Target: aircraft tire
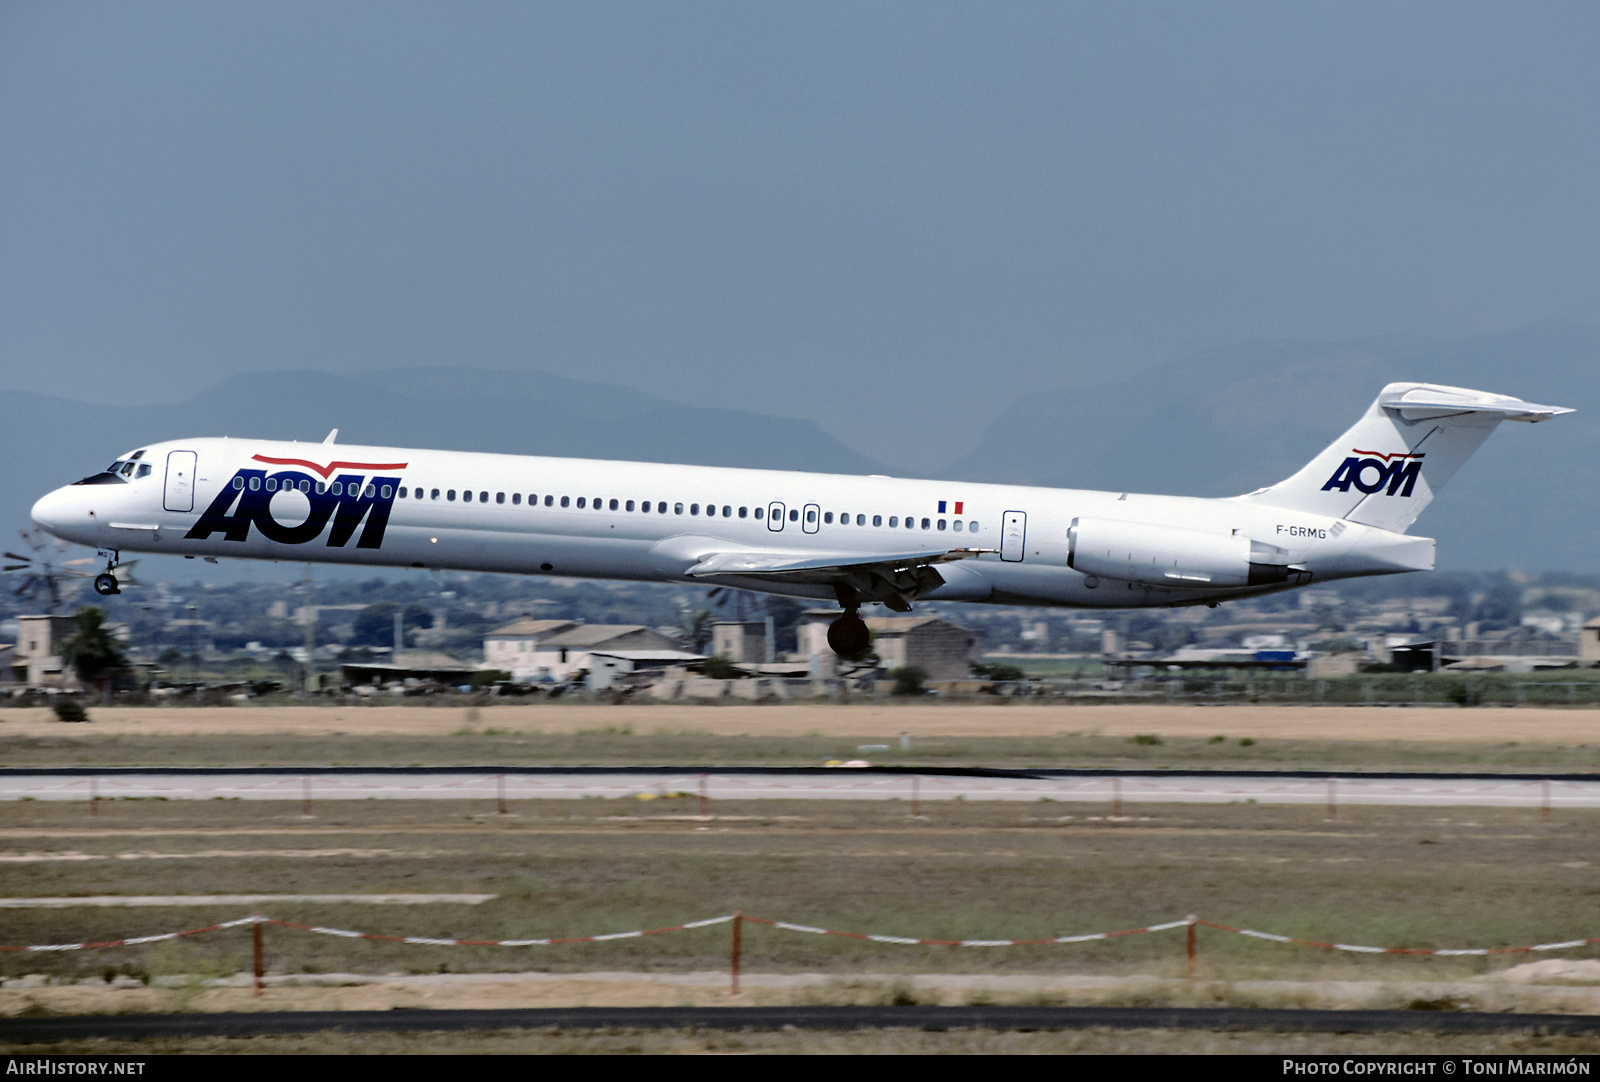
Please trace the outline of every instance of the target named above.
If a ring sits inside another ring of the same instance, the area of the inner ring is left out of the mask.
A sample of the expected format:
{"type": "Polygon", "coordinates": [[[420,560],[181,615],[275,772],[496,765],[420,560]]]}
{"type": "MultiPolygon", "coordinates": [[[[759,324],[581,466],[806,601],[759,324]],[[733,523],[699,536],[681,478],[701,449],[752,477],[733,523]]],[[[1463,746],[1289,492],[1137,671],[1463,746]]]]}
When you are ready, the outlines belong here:
{"type": "Polygon", "coordinates": [[[119,594],[120,590],[118,582],[114,575],[107,573],[103,573],[95,577],[94,586],[97,593],[103,596],[119,594]]]}
{"type": "Polygon", "coordinates": [[[857,615],[850,613],[837,618],[829,625],[827,636],[829,646],[838,655],[845,658],[855,658],[865,653],[870,645],[870,634],[864,621],[857,615]]]}

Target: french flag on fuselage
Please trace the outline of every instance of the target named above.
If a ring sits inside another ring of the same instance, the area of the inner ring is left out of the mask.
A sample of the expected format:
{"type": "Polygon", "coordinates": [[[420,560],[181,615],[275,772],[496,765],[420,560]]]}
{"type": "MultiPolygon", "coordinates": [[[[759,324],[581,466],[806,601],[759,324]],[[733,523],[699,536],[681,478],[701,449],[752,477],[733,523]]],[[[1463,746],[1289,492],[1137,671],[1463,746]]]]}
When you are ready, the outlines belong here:
{"type": "MultiPolygon", "coordinates": [[[[964,513],[964,501],[956,501],[953,505],[953,514],[960,515],[964,513]]],[[[937,506],[937,513],[942,514],[947,513],[947,501],[938,501],[937,506]]]]}

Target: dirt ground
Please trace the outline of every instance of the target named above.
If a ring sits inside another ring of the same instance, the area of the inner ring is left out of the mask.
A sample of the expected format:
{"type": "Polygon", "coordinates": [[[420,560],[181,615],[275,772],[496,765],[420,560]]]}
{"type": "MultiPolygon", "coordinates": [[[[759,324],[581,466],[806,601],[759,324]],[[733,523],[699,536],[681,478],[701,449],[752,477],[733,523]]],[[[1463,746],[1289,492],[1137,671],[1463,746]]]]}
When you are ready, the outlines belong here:
{"type": "Polygon", "coordinates": [[[471,728],[554,734],[627,729],[639,733],[688,732],[718,735],[805,736],[888,739],[906,731],[919,736],[1048,736],[1066,733],[1205,738],[1220,732],[1233,738],[1464,743],[1600,744],[1600,711],[1587,709],[1418,707],[1388,708],[1296,705],[1023,704],[936,703],[737,705],[616,705],[554,704],[460,707],[393,706],[160,708],[94,707],[87,727],[62,725],[47,708],[0,710],[0,733],[8,737],[82,735],[174,736],[207,734],[384,735],[440,735],[471,728]]]}
{"type": "Polygon", "coordinates": [[[1289,1007],[1299,1009],[1402,1009],[1428,1003],[1429,1008],[1499,1012],[1592,1014],[1600,1011],[1600,962],[1557,959],[1463,980],[1198,980],[1138,974],[1114,976],[932,973],[918,974],[741,974],[740,992],[733,994],[727,970],[670,974],[638,972],[369,975],[343,973],[268,977],[258,996],[246,975],[207,981],[170,979],[153,988],[125,978],[110,984],[96,978],[65,986],[12,978],[0,990],[0,1015],[157,1013],[183,1010],[204,1012],[429,1009],[513,1009],[559,1007],[869,1005],[917,1003],[935,1005],[999,1004],[1130,1005],[1154,1002],[1172,1006],[1289,1007]]]}

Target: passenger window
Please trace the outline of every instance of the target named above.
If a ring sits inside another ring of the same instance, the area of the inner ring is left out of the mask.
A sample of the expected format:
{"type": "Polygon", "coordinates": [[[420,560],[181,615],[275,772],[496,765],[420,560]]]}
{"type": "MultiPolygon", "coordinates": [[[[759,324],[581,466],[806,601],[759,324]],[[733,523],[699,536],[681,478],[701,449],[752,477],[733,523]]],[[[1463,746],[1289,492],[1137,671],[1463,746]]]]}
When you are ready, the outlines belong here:
{"type": "Polygon", "coordinates": [[[674,504],[674,513],[680,515],[684,513],[684,505],[680,502],[674,504]]]}
{"type": "Polygon", "coordinates": [[[958,519],[952,522],[952,527],[955,532],[962,532],[963,528],[963,521],[958,519]]]}
{"type": "Polygon", "coordinates": [[[431,498],[435,500],[439,498],[440,494],[440,490],[436,488],[431,490],[431,498]]]}
{"type": "Polygon", "coordinates": [[[591,504],[592,508],[599,511],[603,506],[603,499],[597,497],[592,499],[591,504]]]}
{"type": "MultiPolygon", "coordinates": [[[[544,497],[544,506],[549,507],[553,505],[554,498],[551,494],[544,497]]],[[[563,502],[561,506],[565,506],[565,502],[563,502]]]]}
{"type": "Polygon", "coordinates": [[[748,506],[741,506],[738,511],[738,518],[744,519],[748,517],[748,506]]]}
{"type": "Polygon", "coordinates": [[[498,492],[496,495],[496,504],[505,504],[505,492],[498,492]]]}
{"type": "Polygon", "coordinates": [[[979,526],[976,520],[968,521],[968,528],[969,532],[978,532],[979,526]]]}
{"type": "Polygon", "coordinates": [[[584,509],[586,506],[586,498],[580,497],[576,499],[576,509],[584,509]]]}
{"type": "Polygon", "coordinates": [[[921,529],[926,530],[930,528],[930,520],[927,518],[923,518],[921,521],[921,529]]]}
{"type": "Polygon", "coordinates": [[[806,523],[815,524],[817,520],[817,512],[814,510],[807,510],[805,514],[806,523]]]}
{"type": "Polygon", "coordinates": [[[408,487],[403,486],[398,489],[398,496],[403,499],[408,497],[408,487]]]}
{"type": "Polygon", "coordinates": [[[232,486],[237,490],[242,490],[244,487],[244,482],[243,477],[235,476],[232,482],[232,486]]]}
{"type": "Polygon", "coordinates": [[[446,497],[447,501],[455,501],[457,493],[454,489],[446,491],[446,497]]]}
{"type": "MultiPolygon", "coordinates": [[[[613,511],[617,510],[619,505],[618,500],[613,498],[609,500],[608,509],[613,511]]],[[[629,508],[631,511],[631,500],[629,508]]]]}
{"type": "MultiPolygon", "coordinates": [[[[625,511],[631,512],[635,510],[635,501],[631,500],[627,500],[625,504],[625,511]]],[[[613,501],[613,506],[615,506],[615,501],[613,501]]]]}
{"type": "Polygon", "coordinates": [[[690,515],[698,515],[699,511],[699,506],[696,502],[690,505],[690,515]]]}
{"type": "Polygon", "coordinates": [[[265,482],[265,489],[269,492],[275,492],[278,486],[278,481],[274,478],[267,478],[265,482]]]}
{"type": "MultiPolygon", "coordinates": [[[[332,493],[336,496],[344,496],[344,481],[336,481],[328,487],[328,491],[332,493]]],[[[354,492],[349,495],[355,496],[354,492]]]]}
{"type": "MultiPolygon", "coordinates": [[[[899,524],[897,516],[890,516],[888,522],[889,527],[893,528],[898,527],[899,524]]],[[[874,522],[876,525],[878,516],[874,516],[874,522]]]]}
{"type": "Polygon", "coordinates": [[[722,517],[732,517],[732,509],[731,505],[724,505],[722,511],[722,517]]]}
{"type": "Polygon", "coordinates": [[[520,493],[513,493],[512,500],[513,505],[520,505],[522,497],[520,493]]]}
{"type": "Polygon", "coordinates": [[[375,498],[377,494],[377,485],[369,482],[362,497],[369,500],[375,498]]]}
{"type": "Polygon", "coordinates": [[[657,513],[662,514],[667,513],[667,505],[664,501],[657,504],[657,513]]]}
{"type": "Polygon", "coordinates": [[[789,512],[789,521],[794,522],[799,520],[799,509],[791,509],[789,512]]]}
{"type": "Polygon", "coordinates": [[[473,494],[471,490],[464,490],[462,493],[463,502],[471,503],[473,499],[473,494]]]}
{"type": "MultiPolygon", "coordinates": [[[[823,517],[824,524],[832,524],[834,516],[833,512],[824,513],[824,519],[823,517]]],[[[848,516],[842,516],[844,521],[848,521],[848,516]]]]}
{"type": "Polygon", "coordinates": [[[763,519],[764,509],[760,507],[754,508],[754,517],[757,521],[763,519]]]}
{"type": "MultiPolygon", "coordinates": [[[[861,526],[866,525],[866,517],[863,513],[856,516],[856,525],[861,526]]],[[[879,525],[875,520],[874,525],[879,525]]]]}
{"type": "Polygon", "coordinates": [[[946,520],[941,518],[937,520],[936,526],[937,530],[941,531],[945,530],[947,524],[946,520]]]}

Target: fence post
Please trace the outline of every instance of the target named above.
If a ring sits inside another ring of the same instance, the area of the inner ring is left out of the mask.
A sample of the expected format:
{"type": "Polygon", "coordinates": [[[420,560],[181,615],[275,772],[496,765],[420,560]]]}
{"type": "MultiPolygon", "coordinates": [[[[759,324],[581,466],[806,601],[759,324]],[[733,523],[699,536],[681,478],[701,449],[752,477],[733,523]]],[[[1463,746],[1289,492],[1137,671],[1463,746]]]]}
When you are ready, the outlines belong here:
{"type": "Polygon", "coordinates": [[[919,776],[913,773],[912,778],[912,814],[913,818],[920,818],[920,797],[919,776]]]}
{"type": "Polygon", "coordinates": [[[311,807],[311,781],[309,776],[302,776],[302,817],[307,818],[313,817],[311,807]]]}
{"type": "Polygon", "coordinates": [[[1549,822],[1550,817],[1550,783],[1549,779],[1541,779],[1541,821],[1549,822]]]}
{"type": "Polygon", "coordinates": [[[90,816],[97,816],[97,804],[98,800],[97,789],[97,777],[91,776],[89,780],[89,786],[90,796],[89,800],[90,806],[90,816]]]}
{"type": "Polygon", "coordinates": [[[1187,922],[1186,937],[1186,971],[1187,979],[1193,980],[1195,975],[1196,949],[1196,929],[1197,915],[1189,914],[1186,918],[1187,922]]]}
{"type": "Polygon", "coordinates": [[[256,919],[252,925],[253,953],[253,995],[259,997],[262,993],[263,986],[264,966],[263,934],[262,929],[261,914],[257,913],[253,915],[256,919]]]}
{"type": "Polygon", "coordinates": [[[739,982],[741,947],[742,915],[740,911],[735,911],[732,919],[730,960],[731,964],[731,994],[735,995],[739,994],[739,982]]]}
{"type": "Polygon", "coordinates": [[[1329,778],[1327,785],[1327,819],[1332,822],[1336,817],[1336,778],[1329,778]]]}
{"type": "Polygon", "coordinates": [[[701,773],[699,780],[699,815],[701,819],[709,820],[708,778],[706,773],[701,773]]]}
{"type": "Polygon", "coordinates": [[[1121,783],[1120,777],[1113,777],[1113,809],[1112,818],[1117,819],[1122,818],[1121,783]]]}
{"type": "Polygon", "coordinates": [[[497,810],[499,815],[503,815],[507,814],[506,800],[506,778],[503,773],[497,776],[497,810]]]}

